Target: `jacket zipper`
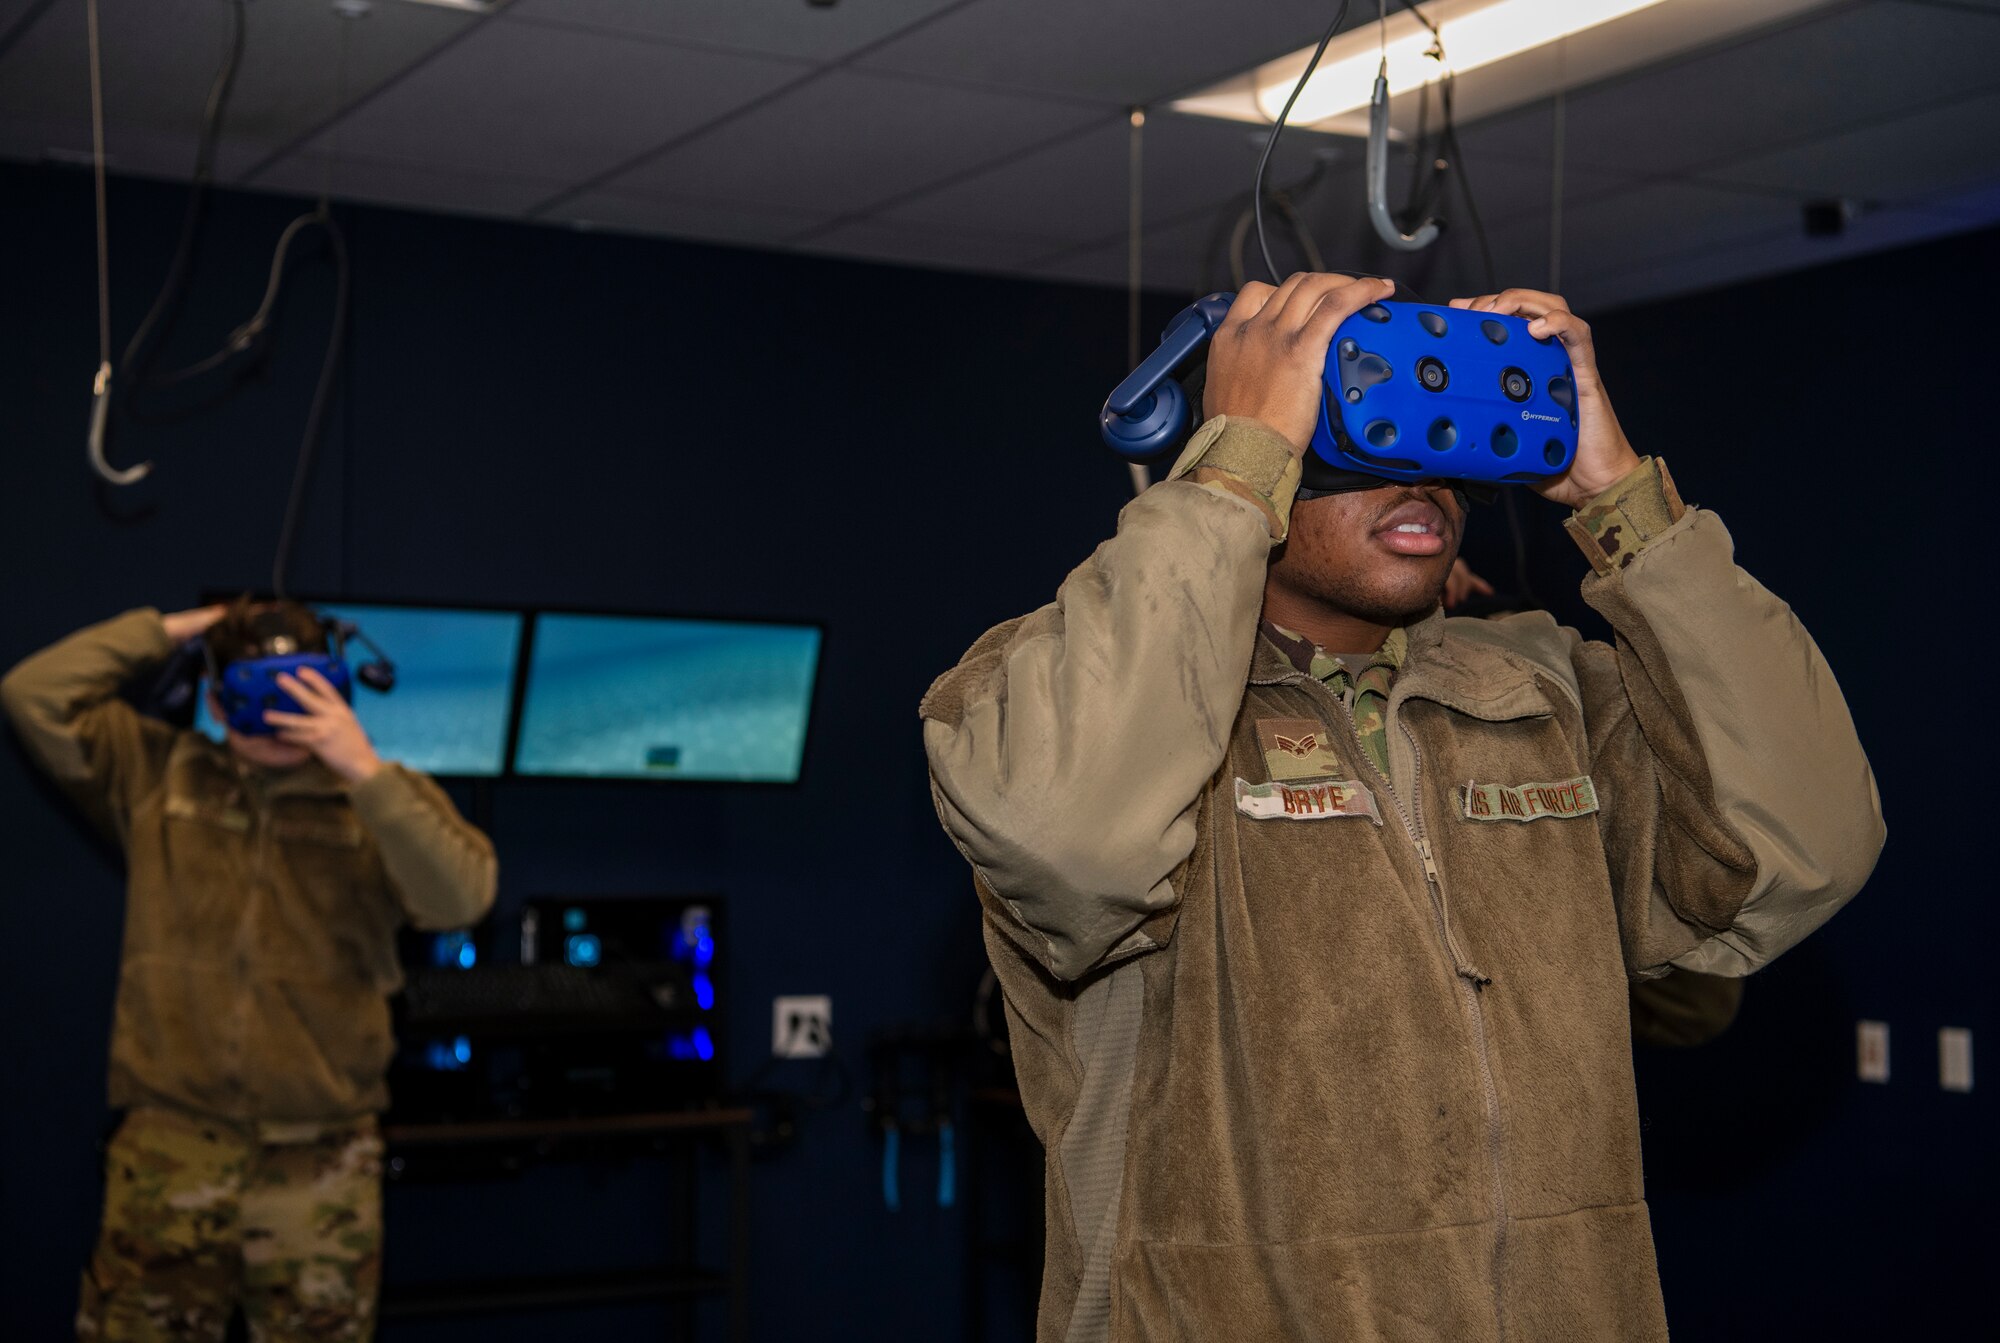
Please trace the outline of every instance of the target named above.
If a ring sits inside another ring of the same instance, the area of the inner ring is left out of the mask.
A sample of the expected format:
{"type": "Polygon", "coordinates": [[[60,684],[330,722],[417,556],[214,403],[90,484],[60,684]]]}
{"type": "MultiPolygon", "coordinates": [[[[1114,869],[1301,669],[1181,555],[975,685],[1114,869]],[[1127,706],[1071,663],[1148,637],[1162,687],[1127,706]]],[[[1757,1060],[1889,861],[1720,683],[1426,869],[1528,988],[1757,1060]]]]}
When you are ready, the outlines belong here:
{"type": "Polygon", "coordinates": [[[1384,787],[1421,861],[1436,928],[1473,1022],[1477,1043],[1477,1062],[1486,1108],[1495,1228],[1492,1274],[1495,1322],[1498,1337],[1505,1342],[1506,1332],[1501,1286],[1506,1239],[1507,1213],[1503,1179],[1502,1126],[1481,995],[1484,985],[1492,981],[1463,958],[1450,929],[1442,877],[1423,829],[1421,810],[1422,753],[1414,733],[1406,723],[1398,723],[1412,750],[1412,794],[1407,807],[1391,781],[1378,769],[1361,744],[1349,709],[1323,683],[1302,674],[1297,680],[1312,685],[1340,708],[1339,719],[1357,758],[1384,787]]]}
{"type": "Polygon", "coordinates": [[[1491,981],[1459,956],[1450,930],[1444,885],[1422,825],[1421,804],[1422,752],[1415,735],[1406,722],[1398,723],[1412,750],[1412,795],[1413,835],[1433,896],[1433,908],[1473,1016],[1477,1039],[1480,1077],[1486,1100],[1495,1225],[1493,1260],[1494,1307],[1497,1336],[1504,1343],[1506,1331],[1502,1290],[1507,1232],[1507,1208],[1503,1177],[1503,1132],[1482,1001],[1483,987],[1491,981]]]}

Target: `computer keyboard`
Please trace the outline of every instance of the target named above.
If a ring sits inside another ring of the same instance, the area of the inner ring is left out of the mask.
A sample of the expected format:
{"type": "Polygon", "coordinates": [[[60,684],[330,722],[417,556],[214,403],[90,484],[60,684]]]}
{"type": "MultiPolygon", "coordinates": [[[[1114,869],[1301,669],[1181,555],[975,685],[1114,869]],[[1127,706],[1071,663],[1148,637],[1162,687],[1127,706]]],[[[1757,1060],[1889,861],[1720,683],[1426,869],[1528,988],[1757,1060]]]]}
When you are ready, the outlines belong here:
{"type": "Polygon", "coordinates": [[[406,1029],[506,1035],[654,1030],[666,1028],[685,1001],[670,967],[661,966],[657,975],[634,973],[632,967],[587,970],[564,964],[479,966],[468,969],[427,969],[413,974],[405,987],[403,1009],[406,1029]]]}

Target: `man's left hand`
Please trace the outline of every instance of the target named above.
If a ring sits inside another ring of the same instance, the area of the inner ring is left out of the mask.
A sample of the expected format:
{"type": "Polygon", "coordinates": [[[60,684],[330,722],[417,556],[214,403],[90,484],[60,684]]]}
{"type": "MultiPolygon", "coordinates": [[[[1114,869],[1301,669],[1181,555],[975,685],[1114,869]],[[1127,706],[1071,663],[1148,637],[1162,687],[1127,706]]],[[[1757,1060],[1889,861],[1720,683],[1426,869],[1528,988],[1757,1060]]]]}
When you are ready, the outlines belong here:
{"type": "Polygon", "coordinates": [[[349,704],[326,678],[311,667],[302,667],[298,676],[280,673],[277,678],[278,685],[299,704],[302,714],[267,709],[263,718],[275,728],[278,740],[306,748],[337,775],[352,785],[365,781],[384,766],[349,704]]]}
{"type": "Polygon", "coordinates": [[[1574,463],[1564,475],[1534,483],[1533,488],[1548,498],[1577,508],[1617,483],[1639,465],[1639,457],[1620,427],[1598,372],[1589,325],[1570,311],[1562,296],[1515,287],[1493,295],[1449,300],[1452,307],[1530,318],[1528,333],[1535,338],[1553,337],[1563,344],[1574,371],[1579,417],[1579,443],[1574,463]]]}

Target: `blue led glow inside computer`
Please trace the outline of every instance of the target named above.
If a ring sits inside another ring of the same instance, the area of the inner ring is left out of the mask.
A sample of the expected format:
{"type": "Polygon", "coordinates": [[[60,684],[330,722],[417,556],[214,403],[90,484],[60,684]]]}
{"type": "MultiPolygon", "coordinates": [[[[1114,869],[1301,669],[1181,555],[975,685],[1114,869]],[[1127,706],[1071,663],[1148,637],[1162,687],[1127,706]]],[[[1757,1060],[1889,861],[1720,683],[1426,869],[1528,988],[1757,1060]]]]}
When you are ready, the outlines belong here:
{"type": "Polygon", "coordinates": [[[429,960],[432,965],[443,968],[471,969],[477,964],[477,949],[470,930],[453,930],[433,934],[429,941],[429,960]]]}
{"type": "Polygon", "coordinates": [[[599,965],[602,959],[602,943],[596,935],[587,933],[570,934],[565,940],[565,959],[568,964],[582,968],[593,968],[599,965]]]}
{"type": "Polygon", "coordinates": [[[424,1053],[426,1067],[436,1071],[460,1071],[468,1067],[472,1058],[472,1050],[470,1038],[460,1035],[449,1041],[432,1041],[426,1045],[424,1053]]]}
{"type": "Polygon", "coordinates": [[[691,1032],[677,1032],[669,1036],[667,1043],[669,1055],[672,1059],[710,1061],[715,1057],[715,1047],[711,1036],[705,1027],[695,1027],[691,1032]]]}
{"type": "Polygon", "coordinates": [[[796,781],[801,766],[820,645],[820,630],[807,626],[543,613],[537,617],[513,769],[522,775],[788,783],[796,781]]]}

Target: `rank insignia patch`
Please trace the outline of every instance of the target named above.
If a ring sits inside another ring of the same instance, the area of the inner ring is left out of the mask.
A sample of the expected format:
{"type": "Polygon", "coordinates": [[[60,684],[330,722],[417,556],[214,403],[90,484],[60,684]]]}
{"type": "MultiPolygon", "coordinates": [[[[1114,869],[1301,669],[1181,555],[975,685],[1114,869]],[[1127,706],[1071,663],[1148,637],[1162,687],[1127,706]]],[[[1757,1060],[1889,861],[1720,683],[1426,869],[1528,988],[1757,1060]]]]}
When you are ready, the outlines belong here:
{"type": "Polygon", "coordinates": [[[1463,789],[1463,815],[1469,820],[1528,822],[1549,817],[1566,818],[1588,815],[1599,811],[1598,800],[1592,780],[1586,775],[1560,781],[1514,785],[1468,782],[1463,789]]]}
{"type": "Polygon", "coordinates": [[[1235,781],[1235,799],[1238,812],[1257,820],[1321,820],[1345,817],[1366,817],[1379,826],[1382,818],[1372,793],[1358,780],[1326,780],[1309,783],[1276,782],[1253,784],[1239,777],[1235,781]]]}
{"type": "Polygon", "coordinates": [[[1256,724],[1257,739],[1266,761],[1269,777],[1275,781],[1327,778],[1343,771],[1341,760],[1331,747],[1331,732],[1325,724],[1315,719],[1259,719],[1256,724]]]}

